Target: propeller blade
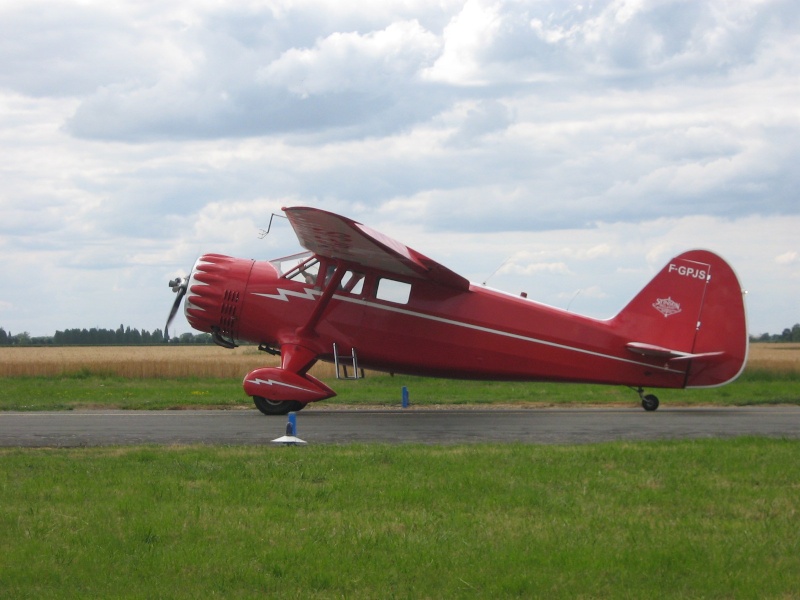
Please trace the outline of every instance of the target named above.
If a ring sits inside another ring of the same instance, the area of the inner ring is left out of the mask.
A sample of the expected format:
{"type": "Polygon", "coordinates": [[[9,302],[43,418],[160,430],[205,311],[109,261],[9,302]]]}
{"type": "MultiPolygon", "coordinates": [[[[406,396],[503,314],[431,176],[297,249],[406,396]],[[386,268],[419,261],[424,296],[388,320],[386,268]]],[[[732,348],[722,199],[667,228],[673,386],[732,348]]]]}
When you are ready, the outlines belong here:
{"type": "Polygon", "coordinates": [[[188,286],[188,279],[178,278],[170,281],[169,285],[177,295],[171,309],[165,326],[164,333],[165,340],[169,341],[168,329],[179,309],[181,301],[186,293],[188,286]]]}

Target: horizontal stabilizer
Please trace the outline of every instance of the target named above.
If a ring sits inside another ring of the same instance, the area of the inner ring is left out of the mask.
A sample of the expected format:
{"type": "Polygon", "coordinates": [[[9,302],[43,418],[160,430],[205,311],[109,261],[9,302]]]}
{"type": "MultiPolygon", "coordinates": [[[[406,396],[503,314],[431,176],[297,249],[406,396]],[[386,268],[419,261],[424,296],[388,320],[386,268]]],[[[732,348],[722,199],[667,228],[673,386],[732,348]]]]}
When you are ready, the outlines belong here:
{"type": "Polygon", "coordinates": [[[635,342],[631,342],[626,345],[627,349],[634,353],[644,356],[664,359],[669,361],[678,360],[685,360],[706,358],[723,355],[723,351],[696,353],[691,353],[683,352],[645,343],[635,342]]]}

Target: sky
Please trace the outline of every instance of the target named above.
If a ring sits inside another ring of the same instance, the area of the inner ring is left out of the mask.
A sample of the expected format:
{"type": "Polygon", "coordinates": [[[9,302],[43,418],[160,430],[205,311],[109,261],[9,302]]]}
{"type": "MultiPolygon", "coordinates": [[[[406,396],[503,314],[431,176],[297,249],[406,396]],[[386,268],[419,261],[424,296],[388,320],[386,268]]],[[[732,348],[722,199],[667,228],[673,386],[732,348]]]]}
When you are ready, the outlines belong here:
{"type": "MultiPolygon", "coordinates": [[[[746,290],[750,333],[778,333],[800,321],[800,12],[796,0],[617,0],[595,1],[382,0],[374,3],[345,0],[196,0],[74,1],[2,0],[0,14],[0,328],[41,337],[67,328],[163,328],[174,297],[166,282],[188,272],[197,257],[207,251],[263,260],[291,254],[301,249],[286,219],[275,219],[268,236],[258,235],[283,206],[313,206],[343,214],[401,241],[473,281],[596,318],[612,317],[672,256],[692,248],[710,248],[731,262],[746,290]]],[[[191,330],[180,316],[174,334],[191,330]]]]}

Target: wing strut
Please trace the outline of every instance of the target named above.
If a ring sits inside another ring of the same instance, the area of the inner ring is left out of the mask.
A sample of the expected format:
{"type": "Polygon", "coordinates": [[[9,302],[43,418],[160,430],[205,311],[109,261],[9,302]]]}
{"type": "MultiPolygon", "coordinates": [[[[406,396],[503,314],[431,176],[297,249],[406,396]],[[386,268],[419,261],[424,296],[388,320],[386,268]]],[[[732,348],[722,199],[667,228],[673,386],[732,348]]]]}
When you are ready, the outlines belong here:
{"type": "Polygon", "coordinates": [[[341,282],[346,270],[344,265],[341,261],[337,261],[336,268],[333,274],[329,278],[325,285],[324,290],[306,324],[301,327],[296,331],[299,338],[310,337],[316,335],[315,329],[335,292],[338,288],[341,282]]]}

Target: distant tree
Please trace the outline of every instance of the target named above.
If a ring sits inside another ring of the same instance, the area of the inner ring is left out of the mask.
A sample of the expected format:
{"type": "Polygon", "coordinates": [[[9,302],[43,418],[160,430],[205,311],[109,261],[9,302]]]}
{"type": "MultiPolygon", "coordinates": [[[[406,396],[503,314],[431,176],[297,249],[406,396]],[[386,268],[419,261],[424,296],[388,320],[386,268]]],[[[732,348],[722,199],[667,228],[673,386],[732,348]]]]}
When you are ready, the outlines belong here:
{"type": "Polygon", "coordinates": [[[0,327],[0,345],[8,345],[9,343],[9,334],[3,329],[5,328],[0,327]]]}
{"type": "Polygon", "coordinates": [[[12,341],[13,345],[25,346],[30,345],[31,339],[29,332],[24,332],[13,336],[12,341]]]}
{"type": "Polygon", "coordinates": [[[791,342],[796,343],[800,342],[800,323],[797,323],[790,328],[786,328],[780,333],[773,334],[767,333],[763,333],[757,336],[750,335],[750,342],[769,343],[782,343],[791,342]]]}

